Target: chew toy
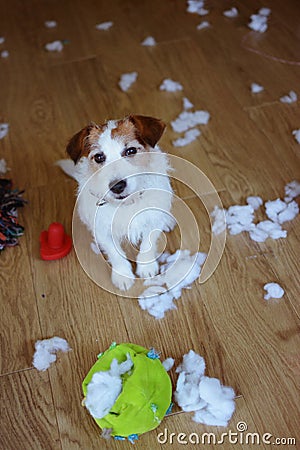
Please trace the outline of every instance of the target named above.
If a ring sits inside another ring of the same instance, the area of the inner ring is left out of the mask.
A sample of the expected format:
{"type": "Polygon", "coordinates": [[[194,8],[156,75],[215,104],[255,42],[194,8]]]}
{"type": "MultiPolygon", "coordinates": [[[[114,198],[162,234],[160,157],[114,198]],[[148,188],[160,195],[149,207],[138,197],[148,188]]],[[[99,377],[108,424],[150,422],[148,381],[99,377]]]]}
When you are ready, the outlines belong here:
{"type": "Polygon", "coordinates": [[[171,402],[172,391],[171,380],[159,359],[159,355],[154,349],[150,350],[134,344],[129,343],[117,344],[113,343],[108,350],[98,356],[98,360],[92,367],[83,382],[82,387],[85,398],[83,403],[89,410],[98,425],[103,431],[104,436],[107,432],[116,439],[123,440],[127,438],[131,442],[137,439],[139,435],[156,428],[169,410],[171,402]],[[95,417],[99,412],[98,403],[104,402],[112,399],[112,405],[103,417],[95,417]],[[120,382],[120,393],[114,399],[114,390],[120,382]]]}

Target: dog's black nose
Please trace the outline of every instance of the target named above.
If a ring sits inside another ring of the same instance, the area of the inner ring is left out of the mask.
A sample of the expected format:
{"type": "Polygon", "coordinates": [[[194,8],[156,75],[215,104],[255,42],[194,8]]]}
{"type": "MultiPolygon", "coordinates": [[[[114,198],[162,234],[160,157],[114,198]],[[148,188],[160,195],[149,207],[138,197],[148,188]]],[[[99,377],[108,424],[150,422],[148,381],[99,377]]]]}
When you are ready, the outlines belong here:
{"type": "Polygon", "coordinates": [[[121,180],[119,181],[114,181],[109,184],[109,189],[115,194],[121,194],[125,189],[127,184],[125,180],[121,180]]]}

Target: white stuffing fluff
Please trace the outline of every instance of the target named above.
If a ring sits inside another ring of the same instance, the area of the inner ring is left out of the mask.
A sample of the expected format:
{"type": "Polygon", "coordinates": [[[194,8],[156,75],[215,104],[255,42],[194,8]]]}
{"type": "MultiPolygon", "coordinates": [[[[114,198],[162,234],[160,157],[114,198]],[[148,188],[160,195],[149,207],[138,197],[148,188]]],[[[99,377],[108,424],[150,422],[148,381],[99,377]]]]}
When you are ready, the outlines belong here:
{"type": "Polygon", "coordinates": [[[189,129],[201,124],[207,124],[210,118],[210,114],[206,111],[199,110],[194,112],[186,111],[181,112],[177,118],[173,121],[171,123],[173,130],[179,133],[187,131],[189,129]]]}
{"type": "Polygon", "coordinates": [[[40,340],[35,343],[35,351],[33,359],[33,365],[36,369],[40,371],[44,371],[48,369],[52,363],[56,361],[56,352],[59,351],[66,352],[70,350],[69,343],[64,339],[56,336],[49,339],[40,340]]]}
{"type": "Polygon", "coordinates": [[[228,18],[234,18],[238,16],[238,9],[235,7],[230,8],[232,9],[226,10],[222,14],[228,18]]]}
{"type": "Polygon", "coordinates": [[[264,203],[266,217],[271,220],[265,220],[255,223],[254,211],[258,209],[263,203],[261,197],[255,196],[251,197],[247,197],[247,206],[238,205],[231,206],[227,210],[216,207],[210,214],[213,219],[212,230],[214,234],[219,234],[228,227],[230,234],[238,234],[244,231],[248,232],[251,239],[257,242],[264,242],[267,238],[276,239],[287,237],[287,231],[282,229],[282,223],[293,220],[299,213],[299,206],[293,199],[300,195],[300,183],[296,181],[292,181],[285,186],[285,196],[284,200],[278,199],[264,203]]]}
{"type": "Polygon", "coordinates": [[[183,86],[178,82],[174,81],[170,79],[165,79],[160,86],[159,90],[170,92],[182,91],[183,90],[183,86]]]}
{"type": "Polygon", "coordinates": [[[178,250],[173,254],[169,255],[165,252],[159,260],[161,264],[160,269],[160,274],[144,282],[145,286],[149,286],[139,297],[139,304],[142,309],[147,311],[157,319],[163,318],[167,310],[177,309],[173,301],[180,298],[183,289],[188,288],[200,276],[201,268],[205,261],[207,254],[199,252],[195,255],[191,255],[189,250],[178,250]]]}
{"type": "Polygon", "coordinates": [[[103,418],[104,416],[108,414],[120,394],[122,390],[122,375],[123,375],[131,370],[133,363],[129,354],[127,354],[127,358],[123,363],[118,363],[117,359],[113,359],[109,371],[102,371],[95,373],[87,387],[87,392],[84,404],[94,418],[99,419],[103,418]]]}
{"type": "Polygon", "coordinates": [[[281,224],[287,221],[293,220],[299,213],[299,209],[298,204],[294,201],[287,203],[279,199],[273,201],[269,201],[265,203],[266,210],[266,214],[271,221],[277,222],[281,224]]]}
{"type": "Polygon", "coordinates": [[[0,175],[2,175],[6,174],[6,172],[10,169],[7,166],[7,164],[5,160],[6,159],[1,158],[3,159],[0,159],[0,175]]]}
{"type": "Polygon", "coordinates": [[[210,213],[210,216],[214,219],[213,221],[212,228],[212,232],[216,235],[220,234],[222,232],[226,229],[226,210],[220,208],[216,206],[215,206],[214,210],[210,213]]]}
{"type": "Polygon", "coordinates": [[[258,93],[262,92],[264,89],[264,87],[256,83],[252,83],[251,86],[251,92],[255,94],[258,93]]]}
{"type": "Polygon", "coordinates": [[[300,195],[300,183],[295,180],[286,185],[285,188],[285,199],[284,197],[285,202],[289,203],[292,200],[300,195]]]}
{"type": "Polygon", "coordinates": [[[282,298],[285,292],[279,284],[275,283],[271,282],[273,283],[268,283],[264,285],[264,289],[266,292],[265,296],[264,294],[264,299],[267,300],[273,298],[277,299],[282,298]]]}
{"type": "Polygon", "coordinates": [[[253,209],[256,210],[263,204],[263,201],[261,197],[257,196],[248,196],[246,200],[248,205],[252,206],[253,209]]]}
{"type": "Polygon", "coordinates": [[[173,358],[170,357],[168,358],[162,362],[163,367],[164,367],[167,372],[174,366],[174,362],[175,362],[173,358]]]}
{"type": "Polygon", "coordinates": [[[2,50],[4,51],[1,51],[1,57],[4,58],[8,58],[9,54],[10,53],[6,50],[2,50]]]}
{"type": "Polygon", "coordinates": [[[210,27],[210,23],[207,21],[203,21],[197,25],[197,30],[200,30],[210,27]]]}
{"type": "Polygon", "coordinates": [[[262,33],[266,31],[268,27],[267,23],[268,17],[271,11],[269,8],[261,8],[258,12],[258,14],[255,14],[251,15],[250,20],[248,27],[255,31],[261,32],[262,33]]]}
{"type": "Polygon", "coordinates": [[[48,43],[45,45],[45,49],[50,52],[55,52],[53,51],[61,52],[63,49],[63,43],[59,40],[55,40],[55,41],[48,43]]]}
{"type": "Polygon", "coordinates": [[[292,133],[294,136],[297,142],[300,143],[300,129],[295,129],[297,130],[293,130],[292,133]]]}
{"type": "Polygon", "coordinates": [[[50,28],[55,28],[57,26],[57,22],[53,20],[48,20],[50,21],[45,21],[44,23],[45,27],[50,28]]]}
{"type": "Polygon", "coordinates": [[[187,145],[191,143],[196,140],[199,135],[200,137],[201,132],[198,129],[194,128],[187,131],[186,132],[183,137],[177,139],[172,142],[173,146],[178,147],[182,147],[187,145]]]}
{"type": "Polygon", "coordinates": [[[295,92],[291,90],[287,95],[281,97],[280,100],[283,103],[293,103],[297,101],[297,96],[296,92],[295,92]]]}
{"type": "Polygon", "coordinates": [[[194,105],[191,102],[188,98],[184,97],[183,100],[183,109],[185,110],[193,108],[194,105]]]}
{"type": "Polygon", "coordinates": [[[198,15],[203,16],[207,15],[209,12],[210,11],[204,8],[199,8],[197,12],[198,15]]]}
{"type": "Polygon", "coordinates": [[[5,42],[5,38],[4,37],[0,37],[0,44],[3,44],[5,42]]]}
{"type": "Polygon", "coordinates": [[[110,29],[113,25],[113,22],[112,21],[108,21],[106,22],[100,23],[95,26],[96,29],[99,30],[106,30],[110,29]]]}
{"type": "Polygon", "coordinates": [[[204,0],[188,0],[187,3],[188,3],[187,12],[194,13],[198,13],[203,8],[204,4],[204,0]]]}
{"type": "Polygon", "coordinates": [[[146,46],[154,46],[156,45],[156,41],[153,36],[149,36],[147,37],[142,41],[141,45],[146,46]]]}
{"type": "Polygon", "coordinates": [[[193,419],[195,422],[217,426],[227,426],[235,409],[235,405],[234,401],[235,395],[233,388],[222,386],[218,379],[204,376],[205,368],[205,362],[203,358],[192,350],[188,354],[184,355],[182,364],[177,367],[176,371],[179,375],[177,382],[175,394],[175,399],[179,406],[185,411],[195,411],[193,419]]]}
{"type": "Polygon", "coordinates": [[[93,241],[92,241],[90,245],[92,251],[97,255],[101,254],[101,250],[100,250],[98,245],[93,241]]]}
{"type": "Polygon", "coordinates": [[[9,128],[9,124],[7,123],[0,123],[0,139],[2,139],[8,134],[9,128]]]}
{"type": "Polygon", "coordinates": [[[254,216],[254,208],[250,205],[233,205],[235,206],[230,206],[226,212],[226,222],[229,229],[230,234],[234,235],[239,233],[243,231],[249,231],[253,222],[254,216]]]}
{"type": "Polygon", "coordinates": [[[132,85],[132,84],[136,82],[138,74],[137,72],[130,72],[132,73],[128,73],[122,74],[119,83],[119,87],[120,87],[122,91],[126,92],[132,85]]]}

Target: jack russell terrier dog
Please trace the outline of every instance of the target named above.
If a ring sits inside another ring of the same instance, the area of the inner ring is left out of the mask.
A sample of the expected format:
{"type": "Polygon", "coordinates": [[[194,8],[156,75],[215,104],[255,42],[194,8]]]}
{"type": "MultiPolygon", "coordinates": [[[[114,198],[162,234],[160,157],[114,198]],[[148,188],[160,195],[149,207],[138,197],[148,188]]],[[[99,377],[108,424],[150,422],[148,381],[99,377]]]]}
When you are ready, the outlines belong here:
{"type": "Polygon", "coordinates": [[[171,169],[169,165],[167,155],[156,145],[164,131],[165,125],[161,120],[141,115],[130,115],[124,119],[107,121],[104,125],[90,124],[73,136],[67,146],[67,152],[74,162],[72,172],[63,164],[59,163],[63,170],[73,176],[78,182],[78,212],[81,220],[92,233],[96,244],[106,256],[112,268],[112,283],[121,290],[129,290],[135,282],[132,265],[122,248],[122,244],[126,240],[139,249],[136,261],[136,274],[142,278],[152,278],[160,271],[157,259],[157,242],[162,232],[167,232],[174,228],[175,222],[170,212],[172,204],[172,190],[168,173],[171,169]]]}

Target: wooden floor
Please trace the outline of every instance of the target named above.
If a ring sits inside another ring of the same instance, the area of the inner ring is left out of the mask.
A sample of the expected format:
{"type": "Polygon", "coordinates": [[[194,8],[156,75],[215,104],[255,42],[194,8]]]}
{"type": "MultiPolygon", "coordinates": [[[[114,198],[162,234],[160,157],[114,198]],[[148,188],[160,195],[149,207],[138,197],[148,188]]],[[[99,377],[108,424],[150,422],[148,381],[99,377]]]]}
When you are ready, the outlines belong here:
{"type": "MultiPolygon", "coordinates": [[[[298,438],[297,444],[284,448],[300,448],[299,411],[300,344],[299,329],[300,299],[299,270],[299,217],[286,225],[288,238],[259,244],[242,235],[227,237],[225,252],[215,274],[204,285],[194,284],[177,303],[178,308],[167,313],[164,319],[156,320],[140,309],[137,302],[110,294],[92,282],[80,266],[74,251],[63,260],[47,263],[39,259],[39,233],[54,221],[62,222],[70,234],[75,186],[53,163],[63,157],[67,140],[91,119],[99,122],[133,113],[162,117],[168,124],[181,112],[183,95],[189,98],[197,109],[209,110],[211,118],[198,140],[186,147],[177,149],[172,146],[174,135],[170,125],[160,143],[165,150],[188,160],[203,170],[217,189],[225,207],[235,203],[244,203],[247,195],[259,195],[266,200],[283,196],[285,183],[300,177],[299,146],[290,132],[300,126],[300,102],[290,105],[280,103],[279,98],[293,89],[299,94],[300,66],[299,28],[300,4],[297,0],[206,1],[210,14],[203,18],[186,12],[185,0],[42,0],[1,0],[0,33],[7,39],[0,49],[8,49],[10,56],[0,60],[0,122],[10,122],[9,135],[0,141],[0,156],[6,159],[16,186],[25,189],[29,203],[21,213],[20,222],[26,226],[18,247],[5,250],[0,257],[1,304],[0,309],[1,348],[0,373],[1,403],[0,448],[4,450],[55,450],[128,449],[132,444],[100,439],[100,431],[82,405],[81,382],[99,353],[113,342],[129,341],[161,350],[162,357],[173,356],[178,364],[190,347],[205,357],[208,374],[237,390],[236,410],[227,430],[195,424],[190,413],[176,414],[164,420],[158,429],[142,436],[136,446],[143,449],[183,448],[175,439],[178,434],[213,432],[219,438],[224,431],[236,432],[238,422],[246,422],[249,432],[270,433],[275,438],[298,438]],[[56,335],[66,338],[72,348],[44,373],[31,367],[35,341],[56,335]],[[250,15],[262,6],[270,6],[272,10],[268,31],[262,35],[246,27],[250,15]],[[278,281],[286,291],[282,300],[266,302],[263,298],[263,284],[278,281]],[[138,71],[138,80],[127,94],[117,88],[120,74],[138,71]],[[164,78],[173,78],[184,86],[184,93],[161,93],[158,88],[164,78]],[[56,39],[68,40],[62,53],[46,53],[43,45],[56,39]],[[156,436],[165,429],[176,434],[174,443],[159,444],[156,436]],[[226,19],[221,12],[234,5],[241,13],[236,19],[226,19]],[[109,31],[96,31],[95,24],[110,20],[115,23],[109,31]],[[256,96],[248,88],[253,81],[263,85],[266,91],[256,96]],[[159,44],[151,49],[139,43],[151,34],[159,44]],[[210,20],[211,28],[197,32],[196,27],[201,20],[210,20]],[[46,29],[43,21],[53,19],[59,23],[56,29],[46,29]]],[[[182,195],[201,226],[207,218],[199,200],[183,191],[182,195]]],[[[209,448],[270,448],[268,444],[250,445],[226,442],[209,448]]]]}

